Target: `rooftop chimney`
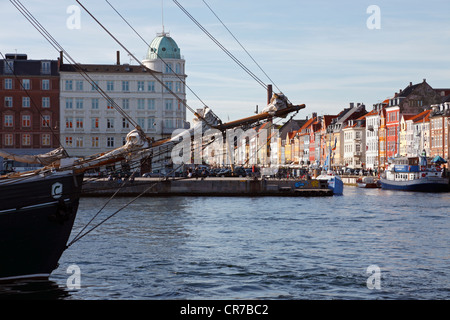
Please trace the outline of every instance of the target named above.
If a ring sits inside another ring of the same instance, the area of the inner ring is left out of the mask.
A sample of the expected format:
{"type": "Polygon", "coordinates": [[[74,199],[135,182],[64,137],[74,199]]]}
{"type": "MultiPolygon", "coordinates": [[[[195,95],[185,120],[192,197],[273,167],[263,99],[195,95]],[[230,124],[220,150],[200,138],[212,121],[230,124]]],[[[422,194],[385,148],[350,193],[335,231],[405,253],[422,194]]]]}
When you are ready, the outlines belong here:
{"type": "Polygon", "coordinates": [[[118,51],[116,52],[117,60],[117,65],[120,65],[120,51],[118,51]]]}
{"type": "Polygon", "coordinates": [[[63,51],[60,51],[60,65],[64,64],[63,63],[63,51]]]}

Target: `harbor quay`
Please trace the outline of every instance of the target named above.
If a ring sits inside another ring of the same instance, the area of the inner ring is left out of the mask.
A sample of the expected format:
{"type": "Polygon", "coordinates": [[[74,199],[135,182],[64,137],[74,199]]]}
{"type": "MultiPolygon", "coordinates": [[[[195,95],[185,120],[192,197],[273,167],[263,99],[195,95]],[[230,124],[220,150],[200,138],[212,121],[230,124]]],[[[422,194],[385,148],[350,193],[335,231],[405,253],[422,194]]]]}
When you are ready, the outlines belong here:
{"type": "Polygon", "coordinates": [[[270,179],[231,177],[208,177],[203,179],[199,178],[167,178],[163,180],[159,178],[148,178],[140,177],[133,180],[111,180],[104,178],[97,179],[85,178],[82,191],[82,196],[100,197],[113,195],[120,196],[176,196],[248,196],[256,197],[261,196],[313,197],[333,196],[333,192],[327,186],[327,182],[313,179],[308,180],[304,179],[270,179]]]}

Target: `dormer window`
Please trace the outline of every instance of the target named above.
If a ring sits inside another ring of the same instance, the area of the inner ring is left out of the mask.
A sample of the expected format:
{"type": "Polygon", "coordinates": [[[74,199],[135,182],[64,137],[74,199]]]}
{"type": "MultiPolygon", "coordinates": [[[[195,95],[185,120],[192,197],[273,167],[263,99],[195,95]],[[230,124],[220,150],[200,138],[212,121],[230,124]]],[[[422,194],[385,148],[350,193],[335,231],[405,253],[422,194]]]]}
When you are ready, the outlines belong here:
{"type": "Polygon", "coordinates": [[[51,72],[51,65],[50,61],[42,61],[41,64],[41,73],[44,74],[50,74],[51,72]]]}
{"type": "Polygon", "coordinates": [[[13,74],[14,72],[14,60],[5,60],[4,69],[4,73],[7,74],[13,74]]]}

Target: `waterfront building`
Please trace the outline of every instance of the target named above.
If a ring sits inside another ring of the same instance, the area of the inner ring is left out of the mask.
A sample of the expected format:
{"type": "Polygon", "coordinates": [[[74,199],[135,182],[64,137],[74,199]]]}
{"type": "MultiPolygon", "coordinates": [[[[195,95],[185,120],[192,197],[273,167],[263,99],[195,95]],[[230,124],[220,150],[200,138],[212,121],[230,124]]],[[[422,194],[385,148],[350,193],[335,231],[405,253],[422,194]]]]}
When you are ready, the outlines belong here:
{"type": "Polygon", "coordinates": [[[378,168],[378,132],[380,124],[380,111],[378,108],[383,106],[379,104],[373,106],[375,108],[366,115],[366,128],[365,137],[366,141],[365,152],[365,168],[368,169],[374,170],[378,168]]]}
{"type": "Polygon", "coordinates": [[[448,158],[448,119],[450,115],[450,103],[446,102],[438,105],[431,105],[430,122],[430,140],[431,144],[430,149],[430,157],[440,156],[445,159],[448,158]]]}
{"type": "Polygon", "coordinates": [[[344,158],[345,166],[349,168],[355,168],[360,169],[364,167],[365,155],[365,144],[366,146],[365,137],[365,130],[366,124],[365,115],[355,120],[349,120],[347,126],[343,128],[344,144],[344,158]]]}
{"type": "Polygon", "coordinates": [[[344,136],[342,133],[342,129],[347,125],[349,120],[356,119],[367,113],[365,107],[363,103],[356,103],[350,103],[348,108],[344,108],[336,117],[332,119],[331,123],[328,127],[328,131],[332,133],[331,140],[332,145],[333,143],[332,152],[332,157],[331,166],[335,169],[340,169],[345,166],[344,157],[344,136]]]}
{"type": "Polygon", "coordinates": [[[431,110],[426,110],[412,118],[413,126],[413,145],[412,156],[416,156],[421,155],[424,150],[427,155],[431,154],[430,153],[430,129],[429,131],[430,126],[430,122],[429,118],[431,110]]]}
{"type": "Polygon", "coordinates": [[[400,135],[399,139],[400,145],[400,155],[405,157],[412,156],[413,132],[413,123],[412,119],[417,115],[403,115],[401,116],[400,125],[400,135]]]}
{"type": "Polygon", "coordinates": [[[307,120],[305,124],[298,130],[298,136],[300,140],[300,164],[304,166],[309,166],[310,164],[310,159],[309,155],[310,147],[310,134],[312,123],[316,122],[316,115],[317,114],[313,113],[311,118],[307,120]]]}
{"type": "Polygon", "coordinates": [[[174,40],[168,34],[164,33],[158,35],[150,44],[146,58],[143,63],[146,67],[139,65],[121,64],[119,53],[115,64],[80,64],[75,66],[63,63],[63,57],[61,57],[60,74],[61,138],[63,146],[67,149],[70,155],[81,157],[116,148],[124,144],[126,136],[132,128],[130,123],[114,109],[113,103],[116,104],[135,120],[148,136],[156,140],[170,136],[175,129],[186,128],[185,83],[186,76],[184,72],[185,63],[180,55],[180,51],[174,40]],[[89,82],[77,71],[78,67],[88,73],[93,82],[89,82]],[[97,90],[96,86],[100,87],[113,101],[103,98],[97,90]]]}
{"type": "MultiPolygon", "coordinates": [[[[33,155],[47,153],[59,147],[59,83],[58,64],[57,60],[44,59],[40,60],[28,59],[27,54],[6,54],[4,59],[0,60],[0,112],[1,116],[0,133],[0,149],[13,154],[22,155],[33,155]]],[[[12,163],[16,170],[29,169],[34,165],[19,163],[12,163]]],[[[3,169],[3,159],[0,157],[0,170],[3,169]]]]}

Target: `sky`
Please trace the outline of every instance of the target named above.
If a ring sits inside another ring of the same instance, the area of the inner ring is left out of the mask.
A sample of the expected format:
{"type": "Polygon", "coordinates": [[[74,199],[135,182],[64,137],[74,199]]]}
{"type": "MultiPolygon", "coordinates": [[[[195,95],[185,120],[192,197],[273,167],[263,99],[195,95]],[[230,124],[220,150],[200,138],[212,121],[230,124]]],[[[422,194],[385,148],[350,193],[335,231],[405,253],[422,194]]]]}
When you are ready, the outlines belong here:
{"type": "MultiPolygon", "coordinates": [[[[301,119],[314,113],[334,115],[353,102],[365,104],[369,112],[375,103],[383,101],[408,86],[426,80],[433,88],[450,88],[450,1],[446,0],[371,0],[309,1],[297,0],[226,0],[177,0],[189,13],[244,65],[266,84],[272,84],[275,91],[284,93],[293,104],[306,104],[306,108],[300,111],[296,118],[301,119]],[[210,7],[231,32],[233,37],[206,5],[210,7]]],[[[186,62],[187,85],[201,100],[187,90],[187,104],[193,109],[201,108],[205,102],[225,122],[254,114],[257,105],[260,111],[266,104],[267,94],[264,88],[241,68],[189,19],[173,0],[107,0],[145,40],[140,39],[123,21],[105,0],[79,1],[132,53],[139,59],[145,58],[149,42],[164,28],[177,43],[186,62]]],[[[122,63],[135,63],[119,45],[73,0],[21,0],[21,2],[76,61],[82,63],[114,64],[116,60],[116,50],[121,51],[122,63]],[[79,15],[70,9],[75,5],[80,11],[79,15]]],[[[26,53],[30,59],[55,59],[60,55],[31,25],[8,0],[0,0],[0,53],[26,53]]]]}

